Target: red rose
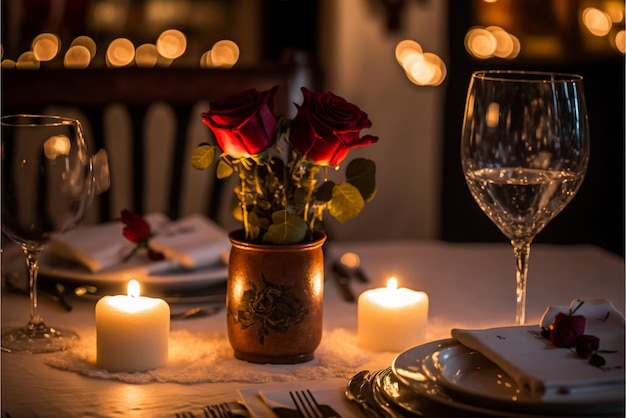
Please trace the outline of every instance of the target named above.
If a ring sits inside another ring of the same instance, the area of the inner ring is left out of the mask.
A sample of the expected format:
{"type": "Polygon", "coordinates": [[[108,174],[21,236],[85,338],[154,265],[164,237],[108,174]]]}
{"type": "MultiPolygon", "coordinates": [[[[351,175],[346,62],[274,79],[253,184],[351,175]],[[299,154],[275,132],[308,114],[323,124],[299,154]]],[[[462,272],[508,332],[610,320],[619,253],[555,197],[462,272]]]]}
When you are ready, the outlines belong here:
{"type": "Polygon", "coordinates": [[[203,121],[213,132],[222,151],[234,158],[249,157],[266,149],[274,143],[277,130],[277,124],[274,112],[278,85],[271,89],[260,93],[254,88],[222,99],[209,102],[210,111],[202,114],[203,121]]]}
{"type": "Polygon", "coordinates": [[[559,313],[555,317],[550,329],[550,341],[558,347],[574,347],[576,343],[576,339],[583,334],[586,321],[585,317],[581,315],[570,315],[563,313],[559,313]]]}
{"type": "Polygon", "coordinates": [[[576,345],[576,353],[581,357],[585,359],[590,357],[598,350],[599,346],[599,338],[595,336],[589,335],[580,335],[576,340],[575,347],[576,345]]]}
{"type": "Polygon", "coordinates": [[[377,141],[378,137],[367,135],[360,138],[360,131],[372,125],[366,113],[362,111],[355,105],[332,93],[314,93],[303,87],[304,100],[301,106],[297,105],[298,111],[291,128],[290,142],[295,149],[309,160],[319,165],[336,166],[346,157],[350,149],[364,146],[377,141]]]}
{"type": "Polygon", "coordinates": [[[150,236],[151,233],[149,224],[140,216],[128,210],[124,209],[121,213],[121,222],[125,224],[125,226],[122,232],[125,238],[132,242],[139,243],[146,241],[150,236]]]}

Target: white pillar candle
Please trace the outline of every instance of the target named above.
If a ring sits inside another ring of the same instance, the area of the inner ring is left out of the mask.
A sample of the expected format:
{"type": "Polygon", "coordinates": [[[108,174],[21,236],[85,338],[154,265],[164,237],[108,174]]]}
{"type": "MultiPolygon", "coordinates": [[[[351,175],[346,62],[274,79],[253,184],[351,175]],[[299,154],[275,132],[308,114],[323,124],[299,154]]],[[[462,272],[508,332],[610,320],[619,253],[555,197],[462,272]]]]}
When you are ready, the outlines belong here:
{"type": "Polygon", "coordinates": [[[170,328],[170,307],[163,299],[139,297],[139,285],[135,280],[131,280],[128,285],[128,295],[105,296],[98,301],[95,308],[97,347],[97,367],[116,372],[133,372],[150,370],[165,365],[168,359],[168,344],[170,328]]]}
{"type": "Polygon", "coordinates": [[[378,288],[365,291],[358,297],[358,342],[361,347],[374,351],[390,351],[399,352],[422,343],[426,341],[426,333],[428,313],[428,295],[424,292],[415,291],[405,288],[397,288],[397,280],[392,277],[387,284],[387,288],[378,288]]]}

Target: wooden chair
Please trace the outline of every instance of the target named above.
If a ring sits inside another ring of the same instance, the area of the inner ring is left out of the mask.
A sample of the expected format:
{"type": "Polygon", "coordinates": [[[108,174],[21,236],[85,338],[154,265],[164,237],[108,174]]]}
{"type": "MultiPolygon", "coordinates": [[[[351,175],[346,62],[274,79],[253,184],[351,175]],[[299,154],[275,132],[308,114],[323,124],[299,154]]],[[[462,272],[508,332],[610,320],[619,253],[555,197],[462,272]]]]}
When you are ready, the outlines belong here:
{"type": "Polygon", "coordinates": [[[212,141],[210,130],[202,122],[201,113],[209,109],[208,101],[251,88],[261,91],[278,85],[277,112],[290,115],[296,110],[292,102],[301,102],[300,86],[304,84],[302,76],[306,74],[306,67],[293,58],[285,61],[249,68],[215,69],[161,68],[79,69],[2,70],[2,113],[54,113],[77,117],[85,126],[87,138],[91,151],[103,148],[107,151],[110,165],[111,186],[109,190],[96,198],[88,220],[102,222],[118,218],[121,210],[126,208],[141,214],[160,210],[174,220],[191,213],[203,213],[222,224],[232,217],[224,213],[226,203],[223,181],[217,181],[212,171],[197,171],[191,167],[190,156],[194,146],[203,141],[212,141]]]}

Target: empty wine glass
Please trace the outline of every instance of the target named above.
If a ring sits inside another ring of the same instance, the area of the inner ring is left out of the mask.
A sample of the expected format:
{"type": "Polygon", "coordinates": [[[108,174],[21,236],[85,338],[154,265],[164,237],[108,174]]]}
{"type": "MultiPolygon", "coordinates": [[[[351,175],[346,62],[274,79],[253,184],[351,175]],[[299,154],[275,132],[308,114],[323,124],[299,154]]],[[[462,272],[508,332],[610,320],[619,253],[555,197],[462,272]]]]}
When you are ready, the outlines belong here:
{"type": "Polygon", "coordinates": [[[52,234],[68,231],[79,224],[92,200],[94,189],[91,157],[88,152],[80,122],[66,117],[41,115],[11,115],[0,118],[1,136],[2,232],[19,245],[24,253],[29,273],[30,320],[24,327],[2,330],[2,350],[12,352],[41,353],[66,350],[78,337],[74,332],[46,325],[37,311],[37,277],[39,266],[39,256],[52,234]]]}
{"type": "Polygon", "coordinates": [[[471,193],[483,211],[512,243],[517,264],[516,283],[516,324],[520,325],[525,323],[526,283],[531,242],[540,231],[567,206],[578,190],[586,172],[589,156],[589,132],[582,77],[577,75],[537,72],[511,71],[479,71],[472,74],[466,100],[461,149],[462,168],[471,193]]]}

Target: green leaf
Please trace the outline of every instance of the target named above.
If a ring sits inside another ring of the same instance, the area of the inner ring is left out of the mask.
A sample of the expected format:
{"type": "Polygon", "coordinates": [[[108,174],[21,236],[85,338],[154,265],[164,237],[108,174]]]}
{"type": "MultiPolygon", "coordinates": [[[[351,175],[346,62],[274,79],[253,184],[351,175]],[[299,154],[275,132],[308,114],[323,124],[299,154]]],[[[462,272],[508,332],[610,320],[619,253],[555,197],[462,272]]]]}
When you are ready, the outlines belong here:
{"type": "Polygon", "coordinates": [[[376,193],[376,166],[374,161],[362,158],[356,158],[349,163],[346,172],[346,180],[358,189],[361,195],[366,202],[372,201],[376,193]]]}
{"type": "Polygon", "coordinates": [[[266,242],[276,244],[290,244],[302,242],[306,236],[307,228],[306,222],[300,217],[296,215],[288,213],[285,209],[272,213],[272,223],[263,237],[263,242],[266,242]]]}
{"type": "Polygon", "coordinates": [[[365,202],[359,190],[350,183],[345,182],[336,185],[333,189],[332,195],[332,199],[329,203],[329,213],[340,222],[343,223],[359,214],[362,210],[365,204],[365,202]]]}
{"type": "Polygon", "coordinates": [[[208,168],[212,163],[215,157],[216,151],[216,147],[212,145],[206,144],[201,144],[194,149],[191,156],[191,163],[193,167],[199,170],[203,170],[208,168]]]}
{"type": "Polygon", "coordinates": [[[322,202],[327,202],[331,200],[332,198],[332,192],[336,184],[332,181],[325,181],[319,188],[316,193],[316,199],[322,202]]]}
{"type": "Polygon", "coordinates": [[[217,178],[219,179],[223,179],[229,177],[234,171],[232,166],[228,163],[223,160],[220,159],[220,160],[217,167],[216,174],[217,178]]]}

